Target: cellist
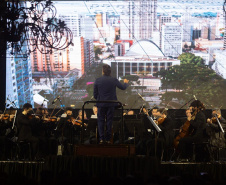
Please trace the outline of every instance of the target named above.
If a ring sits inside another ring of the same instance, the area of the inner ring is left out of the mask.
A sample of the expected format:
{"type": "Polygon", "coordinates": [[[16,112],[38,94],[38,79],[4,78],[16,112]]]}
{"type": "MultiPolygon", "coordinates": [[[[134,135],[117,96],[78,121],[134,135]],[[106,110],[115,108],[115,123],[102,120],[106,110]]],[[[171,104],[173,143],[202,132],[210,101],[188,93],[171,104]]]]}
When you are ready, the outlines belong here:
{"type": "Polygon", "coordinates": [[[204,131],[206,127],[206,118],[204,113],[205,109],[205,108],[202,102],[198,100],[196,100],[192,102],[189,107],[191,114],[191,115],[187,117],[187,122],[189,126],[187,128],[187,132],[189,132],[185,134],[185,137],[182,137],[179,141],[179,143],[177,148],[177,152],[178,156],[180,153],[180,159],[187,159],[191,157],[192,146],[191,144],[193,143],[202,142],[204,138],[204,131]]]}

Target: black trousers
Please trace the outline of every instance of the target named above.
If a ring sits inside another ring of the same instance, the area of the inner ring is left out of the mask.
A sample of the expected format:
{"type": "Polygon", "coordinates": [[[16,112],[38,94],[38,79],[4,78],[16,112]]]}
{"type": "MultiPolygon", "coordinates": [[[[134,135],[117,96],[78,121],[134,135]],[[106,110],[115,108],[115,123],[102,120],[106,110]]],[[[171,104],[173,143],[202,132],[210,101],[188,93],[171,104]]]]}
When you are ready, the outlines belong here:
{"type": "Polygon", "coordinates": [[[190,136],[186,137],[180,139],[178,147],[178,152],[180,153],[180,157],[183,158],[190,158],[192,153],[192,143],[196,143],[204,141],[203,140],[203,134],[201,133],[194,136],[190,136]]]}

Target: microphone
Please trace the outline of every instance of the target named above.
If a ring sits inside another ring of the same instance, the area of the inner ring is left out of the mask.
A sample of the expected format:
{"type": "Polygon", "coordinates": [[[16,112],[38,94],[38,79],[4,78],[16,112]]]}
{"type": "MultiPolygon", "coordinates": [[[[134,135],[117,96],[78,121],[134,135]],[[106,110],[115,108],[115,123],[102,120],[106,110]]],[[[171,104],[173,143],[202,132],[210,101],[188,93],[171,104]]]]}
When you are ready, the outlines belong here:
{"type": "Polygon", "coordinates": [[[194,94],[193,96],[196,101],[197,99],[195,95],[194,94]]]}
{"type": "Polygon", "coordinates": [[[53,104],[61,97],[59,96],[53,100],[52,104],[53,104]]]}
{"type": "Polygon", "coordinates": [[[138,96],[144,101],[145,101],[143,97],[142,97],[140,93],[138,93],[138,96]]]}

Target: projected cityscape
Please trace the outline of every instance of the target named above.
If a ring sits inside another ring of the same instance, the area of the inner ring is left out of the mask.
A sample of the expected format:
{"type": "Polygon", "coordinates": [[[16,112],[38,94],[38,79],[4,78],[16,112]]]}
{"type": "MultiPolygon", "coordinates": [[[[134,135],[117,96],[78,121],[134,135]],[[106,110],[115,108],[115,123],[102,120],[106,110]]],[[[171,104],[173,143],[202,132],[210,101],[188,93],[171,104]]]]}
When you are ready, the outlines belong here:
{"type": "Polygon", "coordinates": [[[50,108],[57,107],[57,108],[70,106],[74,108],[81,108],[84,102],[92,98],[94,80],[102,75],[101,70],[103,64],[109,64],[112,68],[112,75],[120,80],[126,78],[130,80],[130,87],[125,91],[118,90],[118,99],[124,104],[128,104],[128,108],[138,108],[144,104],[150,108],[156,105],[160,107],[179,108],[195,96],[203,102],[207,108],[219,107],[226,108],[226,99],[224,95],[226,88],[226,52],[224,48],[225,17],[222,0],[154,0],[144,1],[55,1],[54,4],[57,10],[57,18],[65,22],[73,33],[73,44],[64,50],[55,50],[50,54],[43,54],[38,51],[33,52],[27,59],[7,54],[7,81],[6,92],[7,98],[14,102],[20,109],[27,101],[35,107],[43,106],[50,108]],[[139,97],[138,92],[144,97],[145,102],[139,97]]]}

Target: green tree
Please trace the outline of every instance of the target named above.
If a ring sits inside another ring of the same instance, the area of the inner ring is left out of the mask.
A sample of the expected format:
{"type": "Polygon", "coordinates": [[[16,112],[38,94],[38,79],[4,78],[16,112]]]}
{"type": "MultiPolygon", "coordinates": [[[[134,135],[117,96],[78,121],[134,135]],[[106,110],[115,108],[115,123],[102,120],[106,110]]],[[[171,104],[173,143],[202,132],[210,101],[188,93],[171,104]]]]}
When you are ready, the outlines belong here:
{"type": "Polygon", "coordinates": [[[102,54],[102,48],[98,46],[94,46],[95,60],[99,60],[100,59],[99,56],[100,55],[102,54]]]}
{"type": "Polygon", "coordinates": [[[224,101],[224,105],[226,102],[225,98],[223,98],[226,87],[226,82],[223,78],[216,74],[216,72],[209,68],[204,65],[204,61],[198,57],[197,57],[192,54],[188,53],[184,53],[178,57],[181,61],[180,65],[171,66],[168,70],[163,70],[157,73],[157,75],[162,77],[161,81],[162,83],[162,89],[165,89],[165,94],[163,94],[162,99],[164,101],[170,101],[174,98],[176,98],[183,103],[191,99],[194,95],[203,102],[210,108],[210,106],[221,106],[224,101]],[[168,92],[169,89],[175,89],[177,92],[168,92]]]}
{"type": "Polygon", "coordinates": [[[205,64],[203,59],[201,57],[197,56],[193,55],[195,54],[189,53],[185,53],[181,54],[178,58],[181,62],[181,64],[192,64],[199,65],[203,65],[205,64]]]}

